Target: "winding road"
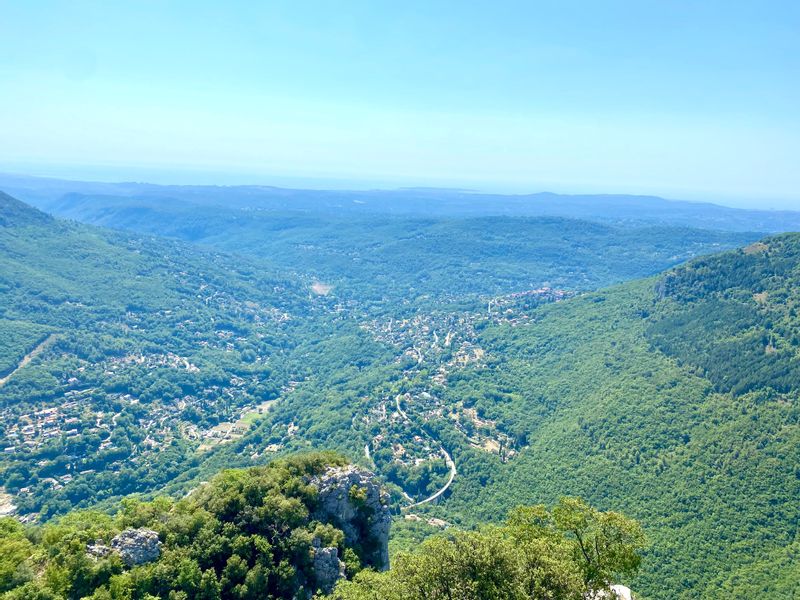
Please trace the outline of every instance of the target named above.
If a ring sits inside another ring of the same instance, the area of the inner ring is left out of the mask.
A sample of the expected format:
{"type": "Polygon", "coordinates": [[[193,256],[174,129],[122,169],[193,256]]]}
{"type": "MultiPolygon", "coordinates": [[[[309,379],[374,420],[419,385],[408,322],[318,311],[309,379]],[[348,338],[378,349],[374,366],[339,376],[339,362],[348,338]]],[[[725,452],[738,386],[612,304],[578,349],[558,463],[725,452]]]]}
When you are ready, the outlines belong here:
{"type": "MultiPolygon", "coordinates": [[[[440,452],[444,455],[446,463],[450,470],[448,479],[444,486],[430,496],[420,501],[411,503],[402,509],[405,510],[435,501],[445,493],[451,485],[457,473],[456,464],[450,455],[440,443],[440,452]]],[[[401,395],[398,394],[395,398],[396,406],[397,411],[405,421],[410,421],[409,417],[401,407],[401,395]]],[[[370,459],[368,444],[365,448],[365,455],[370,459]]]]}
{"type": "Polygon", "coordinates": [[[405,421],[410,421],[409,417],[401,407],[400,403],[401,397],[401,395],[397,395],[395,399],[396,403],[397,412],[400,414],[405,421]]]}
{"type": "Polygon", "coordinates": [[[446,463],[450,470],[449,477],[445,485],[429,497],[417,502],[404,507],[405,510],[428,503],[433,502],[445,493],[452,483],[457,473],[456,466],[449,453],[442,447],[440,447],[441,452],[444,454],[446,463]]]}

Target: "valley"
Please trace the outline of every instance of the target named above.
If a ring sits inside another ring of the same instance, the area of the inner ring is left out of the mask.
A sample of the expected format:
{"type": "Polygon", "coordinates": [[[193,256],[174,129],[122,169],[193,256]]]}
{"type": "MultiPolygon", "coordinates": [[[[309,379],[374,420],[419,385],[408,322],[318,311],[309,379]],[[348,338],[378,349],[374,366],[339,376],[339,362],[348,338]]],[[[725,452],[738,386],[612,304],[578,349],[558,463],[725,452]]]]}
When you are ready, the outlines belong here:
{"type": "Polygon", "coordinates": [[[4,2],[0,24],[0,284],[0,600],[800,600],[800,50],[800,2],[519,2],[44,2],[4,2]]]}
{"type": "MultiPolygon", "coordinates": [[[[425,242],[407,264],[425,265],[412,271],[397,262],[396,285],[374,278],[354,253],[352,268],[339,260],[326,228],[304,231],[314,247],[328,246],[313,267],[281,263],[273,240],[231,248],[235,236],[222,235],[219,247],[54,220],[5,196],[7,221],[2,229],[4,304],[0,325],[18,349],[6,362],[17,367],[0,392],[4,507],[26,523],[46,522],[77,507],[112,507],[124,494],[183,496],[220,469],[263,464],[283,455],[332,447],[375,471],[384,480],[395,519],[395,553],[446,527],[470,527],[499,520],[517,504],[552,503],[565,494],[581,495],[600,507],[620,507],[642,522],[651,541],[635,586],[657,599],[665,584],[674,597],[689,598],[701,587],[712,595],[738,580],[717,576],[723,564],[743,572],[794,542],[798,518],[789,499],[800,493],[791,465],[797,462],[797,408],[793,358],[797,338],[793,270],[798,243],[794,236],[777,236],[752,245],[753,234],[690,231],[667,233],[654,256],[651,230],[629,229],[627,248],[602,243],[616,228],[585,235],[594,225],[581,222],[529,222],[542,239],[515,238],[512,252],[497,225],[481,252],[502,254],[505,265],[487,280],[484,264],[465,254],[464,223],[440,222],[456,245],[429,250],[425,242]],[[685,239],[699,240],[696,252],[717,250],[719,243],[746,248],[679,265],[685,239]],[[725,347],[703,332],[720,328],[708,315],[728,314],[725,347]],[[732,485],[739,499],[724,513],[707,502],[727,501],[732,485]],[[736,541],[735,550],[708,541],[708,531],[736,541]],[[724,449],[749,436],[754,440],[732,457],[724,449]],[[762,528],[745,534],[744,522],[757,514],[762,528]],[[745,372],[731,357],[742,357],[759,368],[745,372]],[[698,485],[717,494],[714,500],[696,496],[698,485]],[[455,271],[436,263],[455,256],[455,271]],[[47,240],[48,253],[26,239],[47,240]],[[572,252],[579,244],[592,244],[591,251],[572,252]]],[[[419,225],[397,219],[394,233],[419,225]]],[[[365,241],[349,238],[351,249],[365,241]]]]}

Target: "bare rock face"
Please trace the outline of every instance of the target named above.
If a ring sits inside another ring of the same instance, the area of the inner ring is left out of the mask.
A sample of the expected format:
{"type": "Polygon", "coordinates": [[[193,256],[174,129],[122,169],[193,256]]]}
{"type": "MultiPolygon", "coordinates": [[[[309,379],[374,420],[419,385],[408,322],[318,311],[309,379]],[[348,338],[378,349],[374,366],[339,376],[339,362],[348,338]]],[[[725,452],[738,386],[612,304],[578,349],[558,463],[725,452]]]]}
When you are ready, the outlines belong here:
{"type": "Polygon", "coordinates": [[[119,554],[124,564],[130,567],[156,560],[159,558],[161,550],[161,543],[156,532],[152,530],[143,528],[137,529],[130,528],[123,531],[112,539],[111,544],[111,548],[119,554]]]}
{"type": "Polygon", "coordinates": [[[363,562],[377,570],[389,569],[388,541],[391,518],[388,506],[388,496],[382,489],[374,474],[353,464],[345,467],[331,467],[324,473],[311,481],[319,490],[319,503],[314,517],[323,522],[330,522],[343,531],[348,545],[360,548],[363,562]]]}
{"type": "Polygon", "coordinates": [[[313,562],[314,576],[318,589],[325,594],[330,594],[339,580],[345,577],[345,564],[338,558],[338,549],[335,547],[321,547],[320,539],[315,539],[313,543],[314,547],[313,552],[313,562]]]}
{"type": "Polygon", "coordinates": [[[618,584],[610,586],[611,591],[615,594],[618,600],[632,600],[632,594],[631,589],[623,585],[618,584]]]}

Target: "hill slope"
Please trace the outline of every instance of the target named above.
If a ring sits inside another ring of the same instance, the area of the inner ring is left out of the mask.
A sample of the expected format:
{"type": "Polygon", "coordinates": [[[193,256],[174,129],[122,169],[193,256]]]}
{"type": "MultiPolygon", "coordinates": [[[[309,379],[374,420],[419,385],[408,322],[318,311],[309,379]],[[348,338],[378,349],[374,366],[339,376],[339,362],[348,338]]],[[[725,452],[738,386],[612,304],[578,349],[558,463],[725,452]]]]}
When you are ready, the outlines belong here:
{"type": "MultiPolygon", "coordinates": [[[[551,287],[588,290],[652,274],[696,256],[749,243],[762,236],[754,233],[714,231],[642,221],[633,223],[600,223],[559,216],[492,216],[426,213],[420,215],[348,210],[345,206],[321,208],[312,204],[305,208],[291,204],[262,208],[255,199],[252,206],[238,202],[235,189],[229,197],[217,190],[212,201],[199,193],[176,196],[90,196],[68,195],[50,207],[57,214],[97,225],[169,237],[263,259],[335,286],[339,298],[396,313],[403,304],[474,300],[476,296],[504,294],[547,285],[551,287]]],[[[396,203],[404,207],[401,196],[396,203]]]]}
{"type": "MultiPolygon", "coordinates": [[[[401,323],[376,323],[367,328],[378,340],[390,340],[414,357],[399,364],[331,372],[273,413],[277,423],[299,414],[300,432],[292,444],[347,447],[351,454],[367,443],[368,457],[388,479],[420,498],[427,482],[441,486],[446,470],[440,447],[454,459],[458,474],[441,504],[410,507],[409,512],[468,526],[497,519],[517,504],[554,503],[561,495],[581,495],[602,508],[618,507],[643,522],[652,543],[638,579],[629,584],[648,598],[693,598],[742,597],[756,589],[770,598],[800,587],[800,575],[792,559],[798,539],[800,480],[800,380],[795,376],[799,320],[794,309],[800,287],[800,234],[786,234],[734,251],[698,259],[660,276],[543,305],[526,296],[495,299],[488,310],[466,311],[453,318],[441,314],[419,315],[420,325],[409,333],[401,323]],[[432,472],[415,470],[418,457],[438,457],[440,463],[432,472]],[[353,428],[348,440],[341,435],[346,422],[353,428]]],[[[399,530],[414,536],[426,533],[404,523],[399,530]]]]}
{"type": "MultiPolygon", "coordinates": [[[[278,453],[315,446],[339,449],[377,469],[392,485],[395,505],[407,504],[436,492],[448,475],[447,455],[454,459],[458,475],[442,504],[415,506],[413,511],[468,525],[500,518],[515,504],[553,503],[563,495],[583,495],[601,508],[620,508],[642,521],[653,543],[635,587],[651,598],[697,598],[761,588],[772,594],[798,585],[792,569],[779,578],[762,575],[781,564],[794,565],[800,488],[796,360],[800,235],[772,237],[741,250],[699,259],[661,276],[553,303],[571,294],[539,289],[475,299],[454,308],[444,303],[417,304],[406,318],[308,291],[310,276],[281,276],[266,262],[205,251],[184,244],[53,220],[17,203],[8,203],[13,218],[0,231],[0,334],[12,342],[3,348],[0,398],[3,483],[22,512],[49,516],[121,494],[163,487],[179,494],[219,467],[257,464],[278,453]],[[15,373],[24,356],[40,346],[42,350],[15,373]]],[[[570,281],[576,281],[565,252],[548,266],[570,281]]],[[[518,261],[516,269],[536,259],[535,252],[518,261]]],[[[405,311],[389,301],[382,309],[405,311]]]]}
{"type": "Polygon", "coordinates": [[[635,587],[649,598],[684,598],[745,597],[744,589],[779,598],[778,590],[799,590],[800,571],[789,557],[798,540],[800,483],[800,380],[797,376],[799,321],[795,307],[800,297],[800,234],[787,234],[735,251],[693,261],[657,279],[635,282],[535,310],[526,323],[488,326],[477,338],[487,360],[450,378],[441,393],[447,404],[467,403],[482,420],[516,436],[525,446],[507,463],[465,444],[457,428],[441,421],[438,435],[448,444],[460,470],[450,499],[434,512],[465,521],[488,519],[514,504],[553,500],[565,493],[583,495],[600,506],[618,506],[644,523],[652,544],[635,587]],[[757,574],[772,563],[786,566],[773,580],[757,574]]]}
{"type": "Polygon", "coordinates": [[[181,598],[202,599],[311,598],[317,590],[329,592],[347,568],[350,575],[363,567],[388,568],[386,548],[389,526],[389,515],[378,483],[367,473],[346,466],[342,458],[331,454],[309,454],[245,471],[226,470],[179,502],[163,497],[147,504],[130,497],[117,506],[113,517],[99,512],[73,512],[57,523],[26,531],[16,521],[0,518],[0,595],[9,600],[28,598],[181,598]]]}
{"type": "Polygon", "coordinates": [[[152,490],[197,467],[221,446],[237,438],[261,418],[309,367],[325,360],[306,344],[325,331],[346,357],[350,346],[369,358],[374,347],[356,327],[330,324],[325,300],[311,296],[304,282],[277,274],[270,265],[205,252],[181,243],[125,234],[57,220],[5,196],[0,198],[0,319],[0,448],[0,479],[20,513],[43,518],[121,494],[152,490]]]}

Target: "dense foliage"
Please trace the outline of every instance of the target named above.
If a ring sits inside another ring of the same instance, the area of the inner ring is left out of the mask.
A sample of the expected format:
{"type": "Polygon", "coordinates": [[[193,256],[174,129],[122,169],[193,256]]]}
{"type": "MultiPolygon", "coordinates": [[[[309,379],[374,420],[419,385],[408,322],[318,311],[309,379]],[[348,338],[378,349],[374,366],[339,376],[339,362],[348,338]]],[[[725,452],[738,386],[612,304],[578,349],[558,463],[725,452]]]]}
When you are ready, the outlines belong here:
{"type": "Polygon", "coordinates": [[[291,353],[297,339],[309,339],[318,307],[299,283],[219,254],[203,253],[174,242],[141,238],[54,220],[3,195],[0,210],[5,216],[0,231],[0,354],[1,378],[15,373],[0,383],[0,482],[13,495],[20,513],[39,512],[44,518],[112,496],[155,489],[193,466],[233,427],[243,430],[262,416],[267,403],[277,398],[296,372],[291,353]],[[28,363],[24,355],[37,347],[41,351],[28,363]],[[231,422],[227,430],[214,430],[223,422],[231,422]]]}
{"type": "Polygon", "coordinates": [[[1,320],[0,329],[2,333],[3,344],[0,348],[0,378],[7,378],[18,366],[20,359],[32,351],[48,337],[48,329],[44,326],[22,321],[9,321],[1,320]]]}
{"type": "MultiPolygon", "coordinates": [[[[0,330],[3,374],[14,370],[33,348],[41,351],[0,388],[0,480],[22,519],[44,519],[101,501],[107,510],[121,494],[162,490],[179,497],[222,468],[257,464],[277,454],[312,448],[335,448],[377,470],[386,479],[396,509],[444,489],[441,503],[409,507],[392,547],[410,549],[449,523],[469,527],[497,521],[515,506],[556,502],[564,495],[580,495],[602,509],[619,509],[642,521],[651,541],[633,587],[650,598],[688,598],[795,592],[800,489],[796,295],[800,285],[800,237],[777,236],[736,251],[699,259],[659,277],[574,297],[574,291],[660,269],[683,257],[741,239],[687,230],[624,228],[561,220],[379,218],[355,220],[284,217],[236,212],[192,211],[197,234],[165,231],[250,255],[234,257],[181,243],[57,221],[6,198],[0,232],[0,330]],[[330,275],[333,290],[311,284],[330,275]],[[697,242],[686,255],[676,249],[686,241],[697,242]],[[553,288],[551,278],[570,289],[553,288]]],[[[36,542],[15,526],[8,525],[12,556],[36,542]]]]}
{"type": "Polygon", "coordinates": [[[150,598],[231,599],[308,597],[317,589],[312,559],[314,542],[338,549],[351,573],[357,573],[361,566],[358,546],[345,546],[343,533],[332,524],[313,520],[317,490],[311,479],[329,466],[343,464],[342,458],[328,454],[311,454],[273,462],[265,467],[225,471],[187,497],[178,501],[163,497],[148,503],[126,498],[115,516],[90,511],[73,513],[41,528],[26,529],[11,519],[0,520],[0,590],[4,599],[51,598],[139,599],[150,598]],[[146,528],[156,531],[162,543],[159,559],[136,566],[126,565],[116,552],[93,556],[87,545],[108,545],[114,535],[127,528],[146,528]]]}
{"type": "Polygon", "coordinates": [[[326,206],[304,206],[300,211],[292,201],[261,207],[256,193],[235,201],[235,189],[229,202],[198,194],[180,195],[180,190],[171,189],[156,197],[96,196],[70,196],[54,206],[55,211],[86,222],[179,239],[262,258],[333,285],[338,298],[363,305],[371,311],[398,315],[431,306],[431,300],[461,303],[479,294],[502,294],[546,285],[572,289],[594,289],[633,278],[652,274],[697,255],[744,244],[757,239],[758,235],[643,223],[612,225],[554,216],[527,217],[442,215],[424,216],[398,214],[393,210],[350,214],[345,200],[337,212],[326,206]]]}
{"type": "Polygon", "coordinates": [[[649,335],[660,349],[688,365],[697,366],[718,390],[740,394],[767,387],[784,394],[796,388],[800,379],[800,363],[797,359],[800,342],[800,292],[797,287],[800,261],[800,246],[795,235],[784,235],[751,245],[738,252],[708,257],[672,271],[661,280],[658,290],[665,300],[659,318],[649,329],[649,335]]]}
{"type": "Polygon", "coordinates": [[[338,599],[422,600],[455,597],[463,599],[504,598],[508,599],[543,598],[580,600],[588,590],[600,590],[637,570],[644,539],[639,525],[619,514],[599,512],[578,499],[564,498],[550,513],[542,506],[516,508],[505,525],[474,532],[448,532],[427,540],[417,552],[398,555],[394,569],[376,574],[361,554],[359,542],[347,546],[343,532],[332,523],[314,520],[318,491],[313,478],[332,465],[343,465],[342,458],[329,454],[310,454],[273,462],[265,467],[224,471],[180,501],[162,497],[150,502],[126,498],[115,516],[89,511],[75,512],[45,526],[25,528],[13,519],[0,519],[0,596],[7,600],[29,598],[131,600],[159,598],[217,600],[261,598],[308,598],[319,588],[314,556],[316,547],[335,548],[344,559],[345,575],[354,582],[340,584],[334,595],[338,599]],[[107,545],[122,531],[143,528],[157,533],[161,544],[159,556],[142,564],[129,564],[107,545]]]}
{"type": "Polygon", "coordinates": [[[614,512],[601,513],[576,498],[562,498],[550,514],[543,506],[516,507],[504,525],[470,532],[449,532],[429,538],[415,552],[398,554],[391,571],[379,574],[366,570],[356,575],[354,582],[341,582],[334,596],[338,600],[438,600],[442,599],[477,600],[492,598],[507,600],[583,600],[590,592],[599,593],[621,577],[632,575],[640,564],[639,552],[645,541],[638,524],[614,512]]]}
{"type": "Polygon", "coordinates": [[[538,500],[553,501],[565,492],[580,494],[597,506],[616,506],[643,522],[652,541],[635,587],[652,598],[718,597],[725,590],[733,597],[748,597],[744,590],[757,590],[798,589],[797,567],[789,559],[800,526],[800,418],[798,378],[783,377],[797,363],[790,339],[799,322],[792,316],[793,296],[800,285],[797,256],[800,234],[766,239],[762,246],[695,261],[659,279],[637,282],[535,310],[531,320],[521,325],[504,324],[485,328],[478,339],[488,358],[483,366],[471,367],[451,377],[443,394],[452,401],[471,402],[482,416],[525,442],[526,447],[507,464],[474,450],[444,424],[440,435],[449,443],[460,470],[450,499],[434,512],[461,522],[481,522],[516,504],[538,500]],[[713,311],[699,313],[695,307],[709,303],[730,305],[742,315],[744,326],[713,311]],[[787,566],[773,582],[756,574],[775,561],[787,566]],[[758,343],[752,370],[731,354],[753,348],[758,343]],[[692,323],[678,332],[664,323],[692,323]],[[720,278],[709,285],[704,273],[717,273],[720,278]],[[668,346],[680,361],[657,350],[668,346]],[[715,354],[730,343],[734,351],[715,354]],[[773,306],[764,291],[777,296],[773,306]],[[697,293],[697,285],[710,286],[697,293]]]}

